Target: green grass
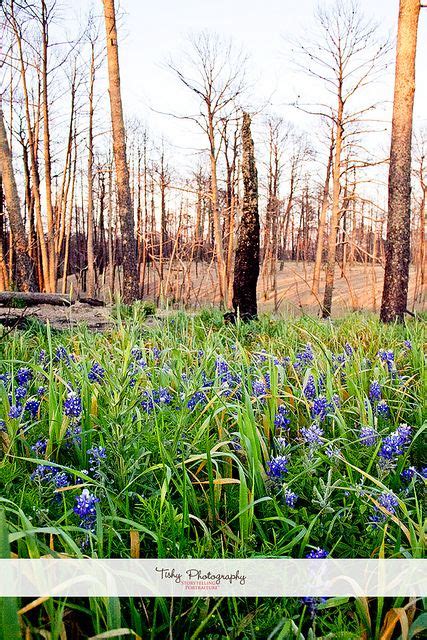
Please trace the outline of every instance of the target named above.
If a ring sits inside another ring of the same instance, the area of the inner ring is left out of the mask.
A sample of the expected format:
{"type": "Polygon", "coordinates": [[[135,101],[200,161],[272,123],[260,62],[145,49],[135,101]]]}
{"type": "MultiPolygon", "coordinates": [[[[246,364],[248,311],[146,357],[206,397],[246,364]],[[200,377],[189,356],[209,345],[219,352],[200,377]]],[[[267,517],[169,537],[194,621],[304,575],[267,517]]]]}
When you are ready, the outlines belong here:
{"type": "MultiPolygon", "coordinates": [[[[139,541],[142,557],[187,558],[303,557],[319,546],[333,557],[423,558],[425,541],[425,481],[420,472],[425,465],[426,404],[425,327],[422,320],[409,320],[405,326],[384,326],[373,316],[353,315],[339,321],[323,323],[309,317],[279,322],[267,316],[252,324],[224,325],[220,312],[203,312],[195,317],[179,314],[143,324],[147,311],[143,306],[132,309],[116,307],[114,328],[105,333],[92,333],[83,327],[69,332],[56,332],[36,323],[29,330],[6,335],[0,342],[1,373],[10,375],[0,387],[0,418],[4,423],[1,436],[0,495],[3,558],[7,544],[21,558],[60,553],[101,558],[132,557],[139,541]],[[311,446],[304,441],[304,430],[313,423],[313,401],[304,390],[313,375],[317,395],[326,396],[326,415],[316,419],[323,432],[319,442],[311,446]],[[33,398],[41,402],[35,417],[24,410],[18,418],[9,417],[18,385],[17,372],[24,366],[33,372],[22,404],[33,398]],[[404,423],[413,428],[406,446],[386,464],[379,455],[384,439],[404,423]],[[84,487],[99,499],[92,531],[84,530],[73,506],[84,487]],[[71,389],[80,396],[83,410],[79,419],[65,415],[64,404],[71,389]],[[377,380],[390,415],[378,415],[376,402],[369,402],[369,386],[377,380]],[[288,471],[280,478],[268,477],[270,459],[286,455],[288,471]],[[391,492],[397,500],[394,514],[375,510],[375,502],[391,492]],[[280,404],[286,407],[289,429],[279,433],[274,421],[280,404]],[[376,429],[375,445],[365,447],[360,440],[360,426],[376,429]],[[104,447],[106,458],[94,466],[87,451],[94,447],[104,447]],[[42,479],[32,476],[37,466],[49,464],[57,471],[42,479]],[[94,382],[87,377],[95,361],[105,370],[102,379],[94,382]],[[309,342],[314,356],[303,366],[294,366],[309,342]],[[394,351],[390,369],[377,353],[383,349],[394,351]],[[58,472],[66,473],[65,486],[58,490],[54,482],[58,472]],[[400,473],[413,465],[417,471],[406,483],[400,473]],[[190,410],[187,404],[199,390],[203,399],[190,410]],[[289,491],[299,495],[294,508],[285,502],[289,491]],[[165,402],[152,402],[152,391],[161,389],[165,402]],[[218,372],[217,359],[228,363],[227,374],[218,372]],[[65,357],[57,358],[58,347],[64,347],[65,357]],[[370,517],[379,516],[380,522],[373,527],[370,517]],[[256,396],[256,381],[265,385],[256,396]]],[[[164,638],[397,638],[402,631],[397,622],[393,635],[382,635],[386,626],[395,624],[393,609],[401,607],[414,631],[427,628],[421,602],[331,599],[320,605],[314,618],[298,599],[155,599],[48,600],[31,607],[29,601],[4,601],[0,621],[5,638],[6,628],[20,608],[21,632],[33,638],[87,637],[126,628],[121,637],[164,638]]]]}

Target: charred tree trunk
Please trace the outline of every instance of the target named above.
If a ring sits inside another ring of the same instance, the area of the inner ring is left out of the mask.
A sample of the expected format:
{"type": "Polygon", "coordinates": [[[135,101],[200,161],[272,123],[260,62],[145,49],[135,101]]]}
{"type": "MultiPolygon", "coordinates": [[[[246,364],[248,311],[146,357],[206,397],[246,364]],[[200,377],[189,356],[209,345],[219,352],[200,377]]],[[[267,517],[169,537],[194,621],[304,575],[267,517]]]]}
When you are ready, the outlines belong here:
{"type": "Polygon", "coordinates": [[[0,171],[2,175],[4,193],[9,217],[10,227],[14,240],[15,264],[14,280],[18,288],[23,291],[36,291],[36,286],[34,271],[34,265],[28,253],[28,244],[24,224],[22,219],[19,198],[13,168],[11,152],[7,138],[3,117],[3,113],[0,105],[0,171]]]}
{"type": "Polygon", "coordinates": [[[395,81],[392,126],[389,175],[388,209],[385,274],[380,316],[383,322],[402,321],[407,305],[410,253],[410,204],[411,182],[411,150],[413,110],[415,87],[415,66],[417,35],[420,6],[420,0],[400,0],[396,57],[395,81]]]}
{"type": "Polygon", "coordinates": [[[242,128],[242,164],[243,184],[244,188],[241,219],[239,229],[235,261],[233,289],[233,306],[235,313],[239,313],[242,319],[249,320],[257,317],[257,284],[259,273],[260,229],[258,206],[258,180],[254,152],[254,146],[251,134],[251,120],[249,114],[244,113],[242,128]]]}

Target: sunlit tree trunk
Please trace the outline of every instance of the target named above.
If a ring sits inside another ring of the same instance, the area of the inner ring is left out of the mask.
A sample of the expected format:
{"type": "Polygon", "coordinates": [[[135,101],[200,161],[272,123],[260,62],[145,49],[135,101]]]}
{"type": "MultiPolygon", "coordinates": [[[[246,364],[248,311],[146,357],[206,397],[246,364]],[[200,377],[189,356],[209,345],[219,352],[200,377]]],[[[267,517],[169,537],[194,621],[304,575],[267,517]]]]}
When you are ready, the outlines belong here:
{"type": "Polygon", "coordinates": [[[6,133],[3,116],[3,112],[0,103],[0,170],[2,177],[2,183],[8,214],[11,232],[13,234],[15,262],[14,267],[14,276],[13,280],[20,291],[36,291],[36,286],[34,271],[34,265],[28,253],[28,244],[21,212],[20,203],[13,168],[12,157],[6,133]]]}
{"type": "Polygon", "coordinates": [[[123,281],[123,290],[122,294],[123,302],[130,303],[139,297],[137,257],[137,248],[134,230],[134,219],[130,185],[129,170],[126,157],[126,138],[121,95],[115,5],[114,0],[103,0],[106,33],[109,83],[109,90],[113,139],[113,149],[116,172],[119,217],[121,226],[122,246],[123,281]]]}
{"type": "Polygon", "coordinates": [[[410,230],[411,154],[413,107],[415,90],[415,63],[420,0],[400,0],[400,7],[399,11],[392,127],[390,157],[388,207],[385,274],[380,316],[383,322],[402,321],[407,307],[410,253],[410,230]]]}
{"type": "Polygon", "coordinates": [[[319,292],[321,265],[322,267],[323,247],[326,224],[326,219],[329,201],[329,186],[333,155],[334,143],[333,134],[332,132],[331,139],[330,151],[327,164],[325,181],[323,191],[319,221],[317,239],[316,252],[313,275],[312,293],[317,296],[319,292]]]}
{"type": "Polygon", "coordinates": [[[95,55],[94,44],[92,41],[91,46],[91,57],[89,87],[89,114],[88,137],[88,157],[87,180],[88,195],[87,206],[87,269],[86,292],[89,297],[93,297],[95,292],[95,278],[94,233],[93,195],[93,115],[94,111],[93,107],[94,91],[95,69],[95,55]]]}

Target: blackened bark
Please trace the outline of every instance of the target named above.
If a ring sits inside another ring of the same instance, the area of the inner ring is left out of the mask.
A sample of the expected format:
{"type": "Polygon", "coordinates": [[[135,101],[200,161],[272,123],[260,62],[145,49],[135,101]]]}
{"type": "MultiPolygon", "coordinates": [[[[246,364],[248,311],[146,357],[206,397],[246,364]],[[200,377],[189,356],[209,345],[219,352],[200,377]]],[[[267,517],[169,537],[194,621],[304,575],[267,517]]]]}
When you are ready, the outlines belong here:
{"type": "Polygon", "coordinates": [[[247,321],[257,317],[257,298],[256,293],[259,274],[260,230],[258,207],[258,180],[254,152],[254,146],[251,134],[251,119],[248,113],[244,113],[242,128],[242,146],[243,150],[242,163],[243,184],[244,188],[241,219],[239,228],[235,262],[233,289],[233,306],[235,313],[239,313],[241,318],[247,321]]]}
{"type": "Polygon", "coordinates": [[[406,310],[409,276],[410,246],[410,214],[412,122],[415,87],[415,65],[417,34],[420,5],[419,0],[401,0],[399,13],[392,127],[390,158],[385,274],[380,317],[383,322],[402,321],[406,310]]]}

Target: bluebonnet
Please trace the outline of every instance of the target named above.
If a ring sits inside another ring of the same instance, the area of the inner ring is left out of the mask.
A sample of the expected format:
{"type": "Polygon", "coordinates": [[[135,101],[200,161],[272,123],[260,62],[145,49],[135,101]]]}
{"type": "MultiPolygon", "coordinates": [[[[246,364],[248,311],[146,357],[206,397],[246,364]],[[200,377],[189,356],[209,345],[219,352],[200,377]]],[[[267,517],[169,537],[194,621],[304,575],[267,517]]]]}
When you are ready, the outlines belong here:
{"type": "Polygon", "coordinates": [[[33,418],[36,417],[40,406],[40,401],[39,401],[35,399],[30,399],[25,403],[24,410],[28,412],[33,418]]]}
{"type": "Polygon", "coordinates": [[[99,363],[95,362],[92,366],[88,374],[88,380],[94,383],[96,382],[101,383],[105,375],[105,370],[99,363]]]}
{"type": "Polygon", "coordinates": [[[10,374],[6,372],[7,373],[1,374],[0,375],[0,384],[1,382],[3,386],[6,387],[9,385],[10,379],[10,374]]]}
{"type": "Polygon", "coordinates": [[[384,400],[380,400],[377,405],[376,410],[377,415],[383,418],[388,418],[390,415],[390,410],[388,405],[386,401],[384,400]]]}
{"type": "Polygon", "coordinates": [[[160,359],[161,353],[160,349],[157,347],[153,347],[152,351],[153,355],[153,357],[156,361],[160,359]]]}
{"type": "Polygon", "coordinates": [[[81,399],[76,392],[70,392],[67,396],[63,406],[65,415],[78,418],[82,412],[82,404],[81,399]]]}
{"type": "Polygon", "coordinates": [[[37,395],[41,396],[45,393],[46,389],[45,387],[41,386],[37,389],[37,395]]]}
{"type": "Polygon", "coordinates": [[[404,340],[404,345],[408,350],[412,350],[412,344],[410,340],[404,340]]]}
{"type": "Polygon", "coordinates": [[[253,395],[258,398],[267,394],[267,386],[264,380],[259,379],[252,382],[252,387],[253,395]]]}
{"type": "Polygon", "coordinates": [[[163,387],[159,387],[158,389],[154,389],[150,392],[148,391],[144,391],[144,398],[141,402],[142,409],[148,413],[151,413],[153,410],[155,405],[169,405],[172,401],[172,397],[167,389],[163,387]]]}
{"type": "Polygon", "coordinates": [[[31,370],[27,367],[23,367],[18,370],[16,374],[16,379],[19,385],[23,386],[28,384],[32,378],[33,374],[31,370]]]}
{"type": "Polygon", "coordinates": [[[321,395],[314,399],[310,412],[312,419],[318,419],[320,423],[326,419],[328,413],[332,412],[334,410],[334,406],[329,402],[325,396],[321,395]]]}
{"type": "Polygon", "coordinates": [[[142,350],[137,346],[133,346],[131,349],[131,355],[137,360],[141,359],[143,354],[142,355],[142,350]]]}
{"type": "Polygon", "coordinates": [[[367,426],[362,426],[359,433],[359,439],[364,446],[369,447],[375,446],[378,436],[377,432],[374,428],[367,426]]]}
{"type": "Polygon", "coordinates": [[[54,475],[53,479],[54,485],[55,483],[56,488],[62,488],[67,486],[70,484],[70,480],[68,476],[65,472],[59,472],[54,475]]]}
{"type": "Polygon", "coordinates": [[[288,507],[294,508],[296,503],[298,500],[299,496],[295,493],[290,490],[291,489],[286,489],[284,493],[285,502],[288,507]]]}
{"type": "Polygon", "coordinates": [[[372,403],[380,400],[381,398],[381,387],[378,381],[374,380],[370,385],[369,390],[369,397],[372,403]]]}
{"type": "Polygon", "coordinates": [[[305,384],[303,388],[303,393],[305,397],[309,400],[314,400],[314,399],[316,395],[316,389],[314,377],[313,375],[309,375],[305,384]]]}
{"type": "Polygon", "coordinates": [[[297,369],[302,369],[310,365],[314,360],[314,356],[311,345],[310,343],[307,343],[302,351],[296,353],[296,359],[293,366],[297,369]]]}
{"type": "Polygon", "coordinates": [[[235,450],[235,451],[239,451],[242,450],[242,446],[241,446],[239,437],[238,436],[234,436],[231,441],[230,444],[231,448],[235,450]]]}
{"type": "Polygon", "coordinates": [[[318,546],[317,548],[310,551],[305,557],[308,559],[323,559],[327,558],[329,554],[326,550],[322,549],[318,546]]]}
{"type": "Polygon", "coordinates": [[[55,353],[54,360],[55,362],[64,361],[67,365],[71,363],[72,358],[67,352],[67,351],[64,346],[63,347],[62,345],[57,348],[55,353]]]}
{"type": "Polygon", "coordinates": [[[52,480],[54,475],[59,471],[59,469],[48,464],[39,464],[36,468],[32,473],[30,477],[33,481],[37,479],[42,482],[52,480]]]}
{"type": "Polygon", "coordinates": [[[20,404],[10,405],[9,415],[10,418],[15,419],[19,418],[21,415],[22,411],[22,407],[20,404]]]}
{"type": "Polygon", "coordinates": [[[394,354],[392,350],[386,350],[380,349],[378,353],[378,355],[382,361],[386,363],[389,372],[392,372],[394,368],[394,354]]]}
{"type": "Polygon", "coordinates": [[[378,453],[379,457],[390,460],[396,456],[403,455],[405,448],[409,445],[411,438],[411,428],[407,425],[400,425],[395,431],[388,436],[384,437],[382,441],[381,447],[378,453]]]}
{"type": "Polygon", "coordinates": [[[102,461],[106,459],[106,452],[105,447],[95,446],[90,449],[86,451],[89,457],[89,470],[94,473],[96,478],[99,478],[99,471],[102,461]]]}
{"type": "Polygon", "coordinates": [[[279,456],[271,458],[267,463],[268,467],[267,474],[270,478],[279,479],[283,477],[288,471],[287,464],[288,466],[288,458],[285,456],[279,456]]]}
{"type": "Polygon", "coordinates": [[[99,498],[89,492],[88,488],[84,488],[80,496],[76,496],[76,500],[77,504],[74,508],[74,512],[80,517],[80,526],[88,530],[92,530],[96,521],[96,503],[99,502],[99,498]]]}
{"type": "Polygon", "coordinates": [[[414,465],[403,470],[400,475],[402,479],[406,482],[410,482],[411,479],[415,476],[416,472],[416,467],[415,469],[414,465]]]}
{"type": "Polygon", "coordinates": [[[314,423],[308,427],[303,427],[301,430],[301,434],[305,443],[312,445],[319,444],[322,442],[322,438],[324,433],[322,428],[318,424],[314,423]]]}
{"type": "Polygon", "coordinates": [[[15,397],[16,401],[22,400],[27,394],[27,388],[23,386],[18,386],[15,390],[15,397]]]}
{"type": "Polygon", "coordinates": [[[348,343],[347,342],[344,346],[345,353],[350,357],[353,355],[353,350],[352,346],[348,343]]]}
{"type": "Polygon", "coordinates": [[[70,448],[72,444],[79,445],[80,445],[82,440],[81,435],[80,435],[82,431],[81,427],[78,425],[77,426],[69,428],[68,427],[66,431],[65,438],[69,441],[65,444],[67,448],[70,448]]]}
{"type": "Polygon", "coordinates": [[[39,438],[34,445],[31,446],[31,450],[35,452],[37,456],[43,455],[45,454],[47,446],[47,439],[41,439],[39,438]]]}
{"type": "Polygon", "coordinates": [[[0,432],[5,432],[7,431],[5,422],[2,420],[0,420],[0,432]]]}
{"type": "Polygon", "coordinates": [[[187,404],[187,408],[191,410],[192,411],[198,404],[205,405],[207,401],[206,394],[202,391],[196,391],[191,397],[188,401],[187,404]]]}
{"type": "Polygon", "coordinates": [[[290,423],[289,412],[285,405],[279,405],[275,416],[274,423],[275,427],[280,430],[287,429],[290,423]]]}
{"type": "Polygon", "coordinates": [[[39,364],[42,364],[46,357],[46,352],[43,348],[39,353],[38,360],[39,364]]]}
{"type": "Polygon", "coordinates": [[[340,449],[336,447],[335,447],[331,444],[327,446],[327,447],[325,450],[325,455],[326,453],[327,457],[331,458],[339,456],[341,453],[340,449]]]}
{"type": "MultiPolygon", "coordinates": [[[[379,496],[377,500],[378,504],[388,511],[390,514],[394,515],[398,506],[399,502],[396,496],[391,492],[384,492],[379,496]]],[[[381,511],[375,504],[373,508],[374,512],[373,515],[371,515],[369,519],[372,525],[375,527],[380,523],[385,521],[388,515],[381,511]]]]}
{"type": "Polygon", "coordinates": [[[427,478],[427,467],[422,467],[420,471],[420,475],[425,479],[427,478]]]}
{"type": "Polygon", "coordinates": [[[309,611],[311,618],[315,618],[319,604],[323,604],[327,601],[327,597],[303,597],[302,600],[303,604],[306,605],[309,611]]]}

